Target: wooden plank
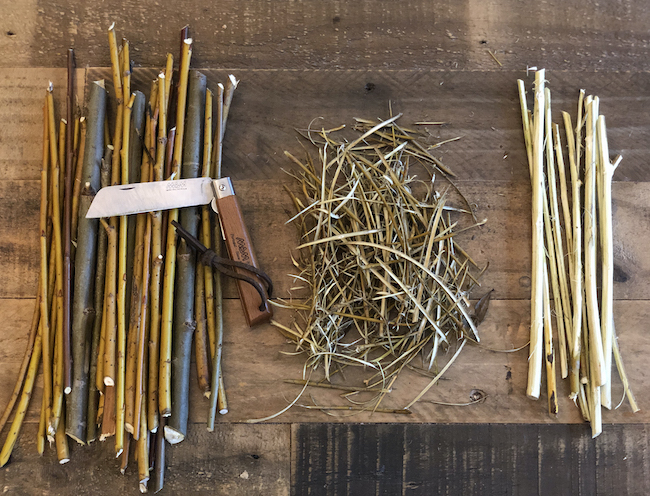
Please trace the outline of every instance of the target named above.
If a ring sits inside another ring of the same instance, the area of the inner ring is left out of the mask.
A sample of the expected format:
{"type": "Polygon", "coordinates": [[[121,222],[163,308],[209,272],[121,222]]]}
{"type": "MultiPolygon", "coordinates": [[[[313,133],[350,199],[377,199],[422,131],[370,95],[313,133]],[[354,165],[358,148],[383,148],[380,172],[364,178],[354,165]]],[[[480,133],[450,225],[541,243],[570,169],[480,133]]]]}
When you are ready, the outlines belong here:
{"type": "Polygon", "coordinates": [[[6,54],[5,65],[64,66],[64,51],[71,43],[77,49],[79,65],[109,65],[105,31],[113,20],[117,23],[118,34],[129,39],[140,64],[154,65],[164,58],[166,51],[178,49],[178,30],[189,21],[196,44],[195,57],[205,66],[221,66],[241,68],[402,68],[479,69],[500,70],[499,66],[486,50],[493,50],[503,67],[524,70],[527,65],[544,65],[549,68],[566,69],[648,70],[645,54],[647,46],[646,27],[650,19],[650,11],[645,3],[637,2],[621,5],[608,2],[586,5],[578,0],[570,0],[559,6],[555,4],[528,5],[514,0],[497,0],[486,4],[477,0],[432,2],[421,0],[382,4],[381,9],[369,0],[347,3],[320,2],[316,4],[283,0],[252,1],[224,0],[216,10],[200,4],[157,3],[153,0],[99,3],[92,9],[79,8],[73,0],[64,0],[55,3],[31,1],[7,4],[8,14],[2,25],[1,50],[6,54]]]}
{"type": "MultiPolygon", "coordinates": [[[[442,121],[449,125],[428,127],[427,143],[432,145],[445,140],[462,136],[461,140],[447,144],[432,152],[457,174],[459,180],[500,180],[521,184],[529,184],[516,80],[523,77],[531,87],[534,78],[520,71],[444,72],[429,70],[355,70],[333,71],[293,70],[233,70],[240,82],[232,104],[224,146],[223,173],[235,179],[284,179],[282,171],[288,163],[282,152],[287,149],[300,158],[304,155],[303,144],[297,142],[295,128],[331,128],[344,124],[352,128],[355,116],[371,119],[388,117],[388,103],[392,104],[393,112],[403,112],[402,125],[410,126],[417,121],[442,121]]],[[[614,176],[617,181],[650,181],[650,173],[645,165],[649,161],[650,119],[644,109],[650,87],[650,73],[613,73],[548,71],[547,75],[552,94],[555,121],[561,122],[561,109],[576,114],[578,90],[582,88],[601,99],[601,111],[607,118],[610,153],[624,155],[624,160],[614,176]]],[[[157,75],[158,69],[135,69],[133,76],[134,88],[148,93],[151,79],[157,75]]],[[[205,69],[209,88],[226,79],[230,71],[205,69]]],[[[106,68],[91,68],[87,80],[105,78],[109,87],[110,74],[106,68]]]]}
{"type": "MultiPolygon", "coordinates": [[[[189,425],[187,439],[179,445],[167,448],[167,467],[164,494],[214,494],[214,490],[234,496],[260,494],[288,496],[290,483],[290,425],[218,425],[214,433],[207,432],[203,426],[189,425]]],[[[139,494],[137,479],[137,464],[132,460],[124,476],[119,472],[120,460],[115,460],[112,440],[102,443],[96,442],[89,446],[80,446],[70,443],[71,461],[65,465],[58,465],[54,449],[48,449],[42,459],[36,452],[35,438],[37,425],[26,425],[25,434],[15,448],[9,465],[0,472],[0,485],[6,494],[38,495],[45,494],[110,495],[118,494],[131,495],[139,494]]]]}
{"type": "MultiPolygon", "coordinates": [[[[527,375],[527,347],[515,353],[496,353],[487,348],[505,350],[524,346],[529,338],[530,303],[526,300],[497,300],[492,302],[485,321],[479,328],[483,347],[471,345],[466,347],[436,386],[418,403],[412,407],[413,415],[373,414],[366,412],[332,412],[331,417],[315,410],[308,410],[295,406],[273,422],[318,422],[347,423],[351,422],[460,423],[527,423],[539,424],[583,423],[578,410],[568,396],[569,390],[567,381],[560,381],[558,388],[560,414],[555,417],[548,414],[544,386],[540,401],[531,401],[525,395],[527,375]],[[434,402],[467,403],[472,389],[481,389],[489,396],[484,403],[464,407],[444,406],[434,402]]],[[[252,329],[247,327],[238,300],[230,299],[225,304],[224,378],[228,394],[229,414],[217,417],[220,424],[234,423],[267,417],[283,410],[301,391],[301,386],[285,383],[284,379],[301,379],[305,356],[292,354],[296,350],[270,325],[263,325],[252,329]]],[[[603,411],[603,423],[634,423],[650,421],[650,405],[643,391],[650,381],[645,360],[650,350],[650,337],[644,332],[645,324],[650,318],[650,301],[618,301],[614,307],[620,344],[632,387],[636,393],[641,412],[632,415],[627,402],[615,411],[603,411]]],[[[405,369],[382,404],[386,408],[403,408],[427,385],[430,379],[405,369]]],[[[350,405],[336,390],[310,388],[297,404],[350,405]]],[[[198,389],[196,378],[192,375],[190,395],[190,422],[205,425],[209,403],[198,389]]],[[[373,372],[369,370],[347,369],[345,385],[360,386],[373,372]]],[[[26,422],[38,422],[41,392],[39,377],[26,422]]],[[[14,360],[0,363],[0,375],[13,381],[20,362],[14,360]]],[[[278,311],[275,319],[289,326],[294,317],[285,311],[278,311]]],[[[613,397],[619,399],[622,394],[622,386],[614,372],[613,397]]],[[[22,356],[24,345],[17,341],[10,356],[22,356]]],[[[12,304],[12,300],[0,300],[0,312],[12,304]]],[[[7,399],[9,391],[3,390],[0,396],[3,405],[7,399]]],[[[313,373],[312,379],[320,379],[323,372],[319,369],[313,373]]],[[[31,315],[31,310],[25,306],[25,313],[31,315]]],[[[25,324],[21,333],[27,333],[25,324]]]]}
{"type": "MultiPolygon", "coordinates": [[[[485,226],[459,235],[458,241],[480,266],[491,263],[474,295],[479,296],[489,289],[495,289],[495,299],[530,299],[530,255],[531,251],[530,190],[528,185],[497,181],[464,181],[459,187],[476,208],[476,217],[489,219],[485,226]]],[[[296,273],[290,254],[300,243],[295,227],[285,223],[296,213],[284,185],[300,195],[298,183],[288,176],[283,180],[237,180],[234,184],[261,266],[273,279],[275,286],[274,296],[289,297],[291,288],[298,285],[288,276],[296,273]]],[[[36,181],[0,181],[0,196],[6,207],[0,208],[0,267],[0,298],[29,298],[35,295],[38,273],[39,250],[37,233],[40,183],[36,181]]],[[[613,186],[615,289],[615,299],[647,299],[650,292],[650,260],[645,249],[650,239],[650,224],[638,220],[650,217],[650,183],[615,182],[613,186]]],[[[232,281],[226,281],[225,291],[226,297],[237,298],[237,290],[232,281]]],[[[291,291],[294,297],[306,296],[304,291],[291,291]]],[[[441,180],[438,187],[442,190],[448,186],[441,180]]]]}
{"type": "MultiPolygon", "coordinates": [[[[66,69],[23,68],[6,68],[0,72],[0,180],[22,180],[39,179],[42,159],[43,114],[42,109],[46,90],[50,81],[53,83],[54,91],[55,108],[57,119],[65,116],[66,69]]],[[[83,105],[84,83],[83,85],[85,69],[78,69],[76,73],[77,87],[77,99],[79,106],[83,105]]]]}
{"type": "Polygon", "coordinates": [[[365,494],[442,495],[471,494],[479,495],[504,494],[552,494],[569,495],[616,494],[622,487],[633,488],[634,494],[643,494],[650,485],[646,476],[644,446],[647,441],[647,434],[640,425],[612,426],[608,443],[592,440],[588,428],[578,425],[455,425],[435,424],[403,425],[397,424],[359,425],[294,424],[292,428],[292,442],[295,448],[292,467],[292,484],[295,495],[365,494]],[[625,452],[630,454],[630,461],[616,464],[624,469],[615,476],[616,470],[603,464],[598,455],[603,444],[608,444],[608,456],[625,452]],[[602,477],[620,477],[621,473],[632,473],[639,478],[613,488],[601,487],[600,482],[602,477]],[[620,435],[628,432],[636,435],[641,441],[632,449],[626,450],[620,435]]]}

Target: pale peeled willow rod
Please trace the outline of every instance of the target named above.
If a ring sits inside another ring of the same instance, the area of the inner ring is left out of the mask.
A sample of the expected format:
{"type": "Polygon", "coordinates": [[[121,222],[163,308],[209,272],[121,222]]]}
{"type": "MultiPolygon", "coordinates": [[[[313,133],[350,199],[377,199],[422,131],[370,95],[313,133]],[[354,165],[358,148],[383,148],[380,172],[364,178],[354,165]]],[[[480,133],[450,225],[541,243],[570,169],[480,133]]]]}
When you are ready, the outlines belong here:
{"type": "Polygon", "coordinates": [[[557,381],[555,361],[555,355],[553,345],[552,328],[550,302],[550,296],[548,280],[548,272],[545,265],[544,276],[544,357],[547,380],[547,392],[549,413],[558,415],[557,385],[557,381]]]}
{"type": "Polygon", "coordinates": [[[543,347],[543,292],[544,282],[543,275],[545,259],[544,246],[544,235],[543,208],[545,187],[544,174],[544,119],[545,97],[544,91],[545,77],[545,69],[536,72],[534,97],[535,103],[533,114],[532,173],[532,257],[531,292],[531,325],[527,395],[532,398],[538,399],[540,394],[543,347]]]}
{"type": "Polygon", "coordinates": [[[596,221],[596,162],[597,158],[596,123],[599,102],[598,97],[588,97],[585,101],[587,111],[585,145],[585,223],[584,227],[585,255],[585,288],[588,324],[591,371],[590,377],[598,387],[605,383],[604,359],[601,334],[601,325],[598,306],[596,270],[597,261],[596,254],[596,238],[597,234],[596,221]]]}
{"type": "Polygon", "coordinates": [[[579,371],[580,367],[583,301],[582,272],[582,239],[580,189],[581,183],[578,170],[576,145],[570,116],[567,112],[563,112],[565,129],[569,151],[569,158],[572,192],[572,227],[571,248],[569,252],[569,258],[573,260],[571,276],[571,288],[573,296],[572,340],[569,344],[569,349],[571,353],[570,372],[570,385],[571,389],[570,398],[575,399],[579,393],[580,387],[579,371]]]}
{"type": "Polygon", "coordinates": [[[600,209],[600,231],[599,229],[602,262],[601,269],[602,279],[601,310],[602,314],[601,323],[601,334],[603,345],[605,382],[601,390],[601,403],[606,408],[611,409],[611,380],[613,336],[613,242],[612,209],[612,177],[620,161],[610,162],[606,129],[605,116],[599,115],[597,122],[597,137],[600,155],[599,166],[597,173],[597,180],[600,184],[600,195],[598,201],[600,209]]]}
{"type": "Polygon", "coordinates": [[[549,279],[552,286],[556,320],[560,349],[561,378],[567,377],[568,373],[566,350],[566,329],[570,327],[570,319],[568,309],[568,291],[566,287],[566,279],[559,213],[556,188],[555,165],[553,150],[551,113],[550,101],[551,97],[550,90],[545,88],[545,144],[547,168],[548,195],[544,194],[544,219],[548,257],[550,269],[545,280],[545,285],[549,284],[549,279]]]}

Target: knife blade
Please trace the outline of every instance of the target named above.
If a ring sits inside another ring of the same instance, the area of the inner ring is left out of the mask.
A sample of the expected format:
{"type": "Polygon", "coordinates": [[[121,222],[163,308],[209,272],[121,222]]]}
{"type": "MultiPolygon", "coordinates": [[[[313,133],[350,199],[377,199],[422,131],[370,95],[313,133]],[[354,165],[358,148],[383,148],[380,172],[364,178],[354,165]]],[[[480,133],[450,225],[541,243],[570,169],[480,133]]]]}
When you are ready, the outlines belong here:
{"type": "MultiPolygon", "coordinates": [[[[98,191],[86,215],[87,218],[110,217],[201,205],[212,204],[212,208],[219,214],[222,235],[226,243],[229,256],[233,260],[259,268],[248,231],[237,199],[230,178],[226,177],[221,179],[197,178],[168,181],[158,181],[105,187],[98,191]]],[[[241,280],[237,280],[242,305],[248,325],[252,326],[271,319],[272,310],[268,302],[264,302],[254,287],[241,280]]],[[[243,269],[234,269],[238,272],[244,273],[243,269]]]]}
{"type": "Polygon", "coordinates": [[[198,178],[163,181],[159,181],[104,187],[98,191],[86,215],[87,218],[109,217],[201,205],[210,203],[215,197],[211,178],[198,178]]]}

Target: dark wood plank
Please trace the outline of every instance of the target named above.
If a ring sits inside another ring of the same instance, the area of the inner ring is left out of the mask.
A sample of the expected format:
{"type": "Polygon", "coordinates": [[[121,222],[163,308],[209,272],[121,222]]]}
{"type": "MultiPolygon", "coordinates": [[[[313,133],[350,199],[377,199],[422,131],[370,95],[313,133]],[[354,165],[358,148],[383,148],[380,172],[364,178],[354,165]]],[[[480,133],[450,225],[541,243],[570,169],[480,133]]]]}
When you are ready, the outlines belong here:
{"type": "Polygon", "coordinates": [[[411,424],[347,425],[294,424],[291,435],[294,448],[292,474],[293,495],[353,494],[358,495],[382,494],[427,495],[485,494],[526,495],[534,494],[583,495],[647,494],[650,489],[647,454],[648,435],[645,425],[607,426],[606,434],[592,441],[588,427],[580,425],[498,425],[411,424]]]}
{"type": "MultiPolygon", "coordinates": [[[[237,179],[285,178],[281,169],[290,166],[283,152],[287,149],[300,158],[305,154],[297,138],[296,128],[320,127],[353,126],[355,117],[374,119],[388,117],[388,103],[392,103],[393,111],[405,114],[400,122],[407,127],[420,120],[443,121],[449,125],[429,127],[427,141],[430,145],[462,135],[459,141],[448,143],[432,152],[463,180],[500,180],[518,184],[529,184],[516,83],[517,78],[524,78],[530,90],[534,76],[521,71],[444,72],[429,70],[365,70],[337,71],[287,70],[233,70],[240,82],[232,105],[224,146],[223,173],[237,179]]],[[[640,104],[650,90],[650,75],[646,73],[614,73],[549,71],[546,76],[553,95],[554,120],[561,123],[561,110],[576,114],[578,93],[581,88],[601,98],[601,111],[607,118],[610,154],[623,154],[624,159],[614,178],[621,181],[650,181],[650,173],[645,165],[650,159],[649,141],[650,118],[640,104]]],[[[158,69],[134,70],[134,87],[146,92],[158,69]]],[[[209,87],[226,80],[229,70],[205,70],[209,87]]],[[[106,69],[89,69],[88,80],[106,78],[109,88],[110,72],[106,69]]],[[[316,156],[316,150],[309,146],[308,151],[316,156]]]]}
{"type": "MultiPolygon", "coordinates": [[[[207,432],[204,426],[190,425],[187,439],[178,446],[167,446],[167,468],[164,490],[158,494],[206,494],[253,495],[285,496],[289,494],[290,482],[290,425],[217,425],[214,433],[207,432]]],[[[54,450],[48,450],[42,459],[36,453],[35,438],[37,425],[26,425],[25,433],[14,450],[10,464],[0,472],[0,484],[6,494],[36,495],[45,494],[108,495],[122,494],[127,495],[140,494],[137,481],[137,464],[132,460],[124,476],[119,471],[120,461],[115,459],[111,440],[82,447],[70,444],[71,460],[67,465],[59,465],[54,450]]]]}
{"type": "MultiPolygon", "coordinates": [[[[532,401],[525,396],[527,376],[527,347],[516,353],[499,353],[468,344],[438,383],[412,408],[412,415],[376,414],[369,412],[334,412],[329,416],[316,410],[308,410],[295,406],[272,422],[321,422],[344,423],[356,422],[443,423],[488,423],[581,424],[582,420],[576,407],[568,397],[569,389],[567,381],[558,381],[559,416],[548,415],[545,386],[539,401],[532,401]],[[445,406],[434,402],[459,403],[467,402],[472,389],[481,389],[489,396],[484,403],[465,407],[445,406]]],[[[295,349],[272,325],[264,325],[251,329],[247,327],[238,300],[232,299],[225,302],[224,379],[228,394],[229,414],[218,416],[218,424],[229,424],[267,417],[283,410],[301,392],[301,386],[284,383],[285,379],[298,379],[302,378],[305,355],[293,355],[295,349]]],[[[646,364],[650,342],[645,324],[650,318],[650,303],[646,301],[620,301],[614,306],[620,345],[632,386],[642,411],[634,415],[626,402],[615,411],[603,411],[603,422],[620,424],[650,422],[650,406],[648,398],[643,392],[650,381],[646,364]]],[[[496,300],[491,303],[486,319],[479,329],[483,346],[503,350],[524,346],[529,338],[530,303],[525,300],[496,300]]],[[[0,363],[0,377],[8,380],[9,387],[0,389],[0,405],[6,404],[22,356],[31,308],[24,304],[24,312],[13,320],[24,322],[15,332],[23,336],[22,340],[13,342],[8,337],[0,342],[7,347],[7,361],[0,363]]],[[[381,404],[386,408],[403,408],[429,383],[430,379],[405,369],[381,404]]],[[[297,405],[350,405],[340,395],[340,391],[309,387],[297,405]]],[[[204,426],[207,419],[208,405],[193,374],[190,385],[190,422],[204,426]]],[[[38,423],[41,394],[41,381],[39,377],[27,417],[29,423],[38,423]]],[[[360,369],[346,370],[346,385],[360,386],[373,372],[360,369]]],[[[622,394],[622,385],[614,372],[613,395],[617,403],[622,394]]],[[[275,319],[289,326],[294,317],[285,311],[278,311],[275,319]]],[[[0,299],[0,313],[11,306],[13,300],[0,299]]],[[[322,373],[320,369],[314,372],[313,379],[319,379],[322,373]]],[[[444,364],[449,354],[441,359],[440,367],[444,364]]]]}
{"type": "Polygon", "coordinates": [[[178,31],[189,22],[196,42],[195,58],[204,66],[243,68],[398,68],[477,69],[500,70],[499,66],[486,50],[493,50],[503,67],[523,70],[529,64],[557,69],[592,70],[648,70],[646,56],[647,42],[646,27],[650,19],[650,8],[643,2],[585,4],[577,0],[570,0],[561,4],[530,4],[513,0],[498,0],[487,4],[470,0],[434,2],[411,0],[401,3],[364,1],[339,3],[278,1],[226,0],[215,7],[202,4],[158,3],[153,0],[98,3],[91,9],[79,7],[73,0],[49,1],[30,0],[7,5],[8,12],[1,25],[0,48],[5,55],[2,65],[65,66],[64,51],[71,45],[77,50],[79,65],[109,65],[105,31],[113,20],[117,23],[118,33],[131,41],[137,62],[144,65],[157,65],[167,51],[178,52],[178,31]]]}

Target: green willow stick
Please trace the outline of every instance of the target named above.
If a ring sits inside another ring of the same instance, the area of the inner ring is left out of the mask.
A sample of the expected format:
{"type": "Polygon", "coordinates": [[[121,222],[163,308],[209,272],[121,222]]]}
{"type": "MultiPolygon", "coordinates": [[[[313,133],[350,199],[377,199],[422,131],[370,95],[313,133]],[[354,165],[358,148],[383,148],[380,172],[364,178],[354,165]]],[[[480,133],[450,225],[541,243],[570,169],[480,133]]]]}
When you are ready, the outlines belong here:
{"type": "MultiPolygon", "coordinates": [[[[95,315],[91,337],[88,402],[87,400],[86,442],[89,443],[96,439],[98,398],[97,379],[98,352],[101,335],[104,295],[106,260],[107,238],[105,229],[99,229],[97,236],[97,253],[95,265],[94,302],[95,315]]],[[[82,164],[86,165],[89,171],[99,170],[99,188],[110,185],[110,174],[109,165],[102,159],[105,148],[104,138],[107,95],[102,81],[91,84],[88,108],[88,115],[81,133],[87,143],[82,142],[83,151],[82,164]]],[[[82,166],[80,181],[84,176],[83,170],[87,168],[82,166]]]]}
{"type": "MultiPolygon", "coordinates": [[[[96,279],[95,270],[97,254],[98,219],[86,219],[85,215],[96,192],[101,187],[100,170],[104,145],[104,121],[106,109],[106,91],[98,84],[91,84],[87,128],[88,145],[84,145],[84,154],[81,175],[84,186],[79,201],[77,247],[75,252],[74,295],[72,311],[72,360],[73,388],[66,401],[66,434],[81,444],[85,444],[87,440],[87,412],[89,400],[89,381],[94,385],[94,377],[89,378],[92,335],[97,311],[101,311],[101,306],[96,307],[95,290],[94,286],[96,279]]],[[[103,279],[99,282],[103,287],[103,279]]]]}
{"type": "MultiPolygon", "coordinates": [[[[175,444],[183,440],[186,434],[189,409],[189,392],[192,339],[196,324],[194,318],[194,294],[196,266],[195,253],[182,238],[178,245],[176,282],[174,300],[174,325],[172,359],[172,407],[171,416],[165,429],[165,437],[170,444],[175,444]]],[[[181,178],[195,178],[199,175],[206,86],[206,76],[196,71],[190,71],[188,89],[186,127],[183,149],[183,162],[181,172],[181,178]]],[[[198,235],[199,216],[197,207],[187,207],[180,210],[180,224],[195,237],[198,235]]]]}
{"type": "Polygon", "coordinates": [[[89,181],[82,191],[80,199],[80,211],[79,233],[75,258],[74,287],[74,295],[72,313],[72,328],[73,388],[66,401],[66,434],[72,438],[80,444],[86,444],[87,410],[88,402],[91,336],[95,317],[94,296],[94,275],[93,270],[96,258],[98,221],[94,219],[86,219],[85,216],[95,195],[95,191],[89,181]]]}
{"type": "MultiPolygon", "coordinates": [[[[159,385],[158,390],[160,415],[164,417],[170,416],[172,408],[171,390],[173,302],[176,266],[176,234],[170,221],[178,221],[178,209],[171,209],[168,215],[166,252],[164,278],[163,283],[161,328],[160,335],[160,358],[159,385]]],[[[175,178],[180,177],[180,169],[183,147],[188,78],[191,55],[192,39],[186,39],[183,43],[183,52],[181,57],[180,78],[176,114],[176,130],[175,134],[172,167],[172,172],[175,178]]]]}

